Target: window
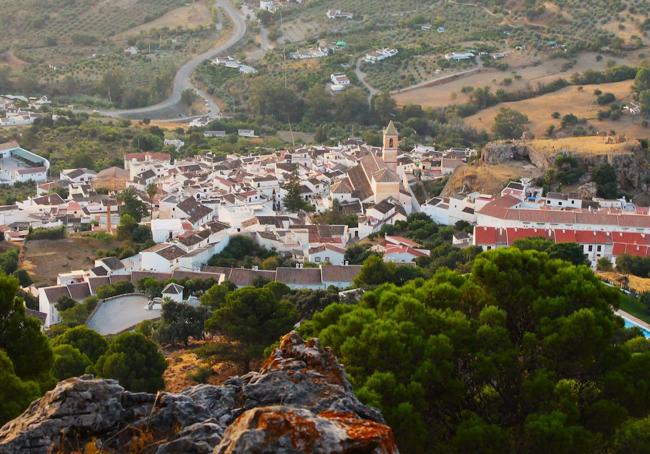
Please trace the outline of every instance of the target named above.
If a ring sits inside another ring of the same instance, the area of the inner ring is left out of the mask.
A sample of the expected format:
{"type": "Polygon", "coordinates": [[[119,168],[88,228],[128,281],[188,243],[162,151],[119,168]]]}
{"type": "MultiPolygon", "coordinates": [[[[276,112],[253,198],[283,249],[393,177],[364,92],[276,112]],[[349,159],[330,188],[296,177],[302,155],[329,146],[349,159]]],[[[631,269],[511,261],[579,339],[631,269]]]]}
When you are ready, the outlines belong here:
{"type": "Polygon", "coordinates": [[[593,245],[589,245],[588,250],[590,252],[594,251],[593,250],[593,245]]]}
{"type": "Polygon", "coordinates": [[[316,257],[315,256],[314,261],[317,263],[321,262],[321,258],[320,257],[316,257]]]}
{"type": "Polygon", "coordinates": [[[602,248],[602,246],[600,245],[597,246],[597,251],[600,252],[601,252],[602,248]]]}

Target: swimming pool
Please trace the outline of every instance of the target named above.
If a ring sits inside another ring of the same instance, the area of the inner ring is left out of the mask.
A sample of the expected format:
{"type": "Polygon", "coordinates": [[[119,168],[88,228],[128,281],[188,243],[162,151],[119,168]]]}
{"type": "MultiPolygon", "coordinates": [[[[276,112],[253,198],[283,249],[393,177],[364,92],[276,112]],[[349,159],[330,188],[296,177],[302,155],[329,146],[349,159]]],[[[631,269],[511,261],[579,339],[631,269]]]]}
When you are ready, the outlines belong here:
{"type": "Polygon", "coordinates": [[[625,327],[630,328],[635,327],[640,329],[646,338],[650,338],[650,331],[631,321],[624,317],[621,318],[623,318],[625,327]]]}

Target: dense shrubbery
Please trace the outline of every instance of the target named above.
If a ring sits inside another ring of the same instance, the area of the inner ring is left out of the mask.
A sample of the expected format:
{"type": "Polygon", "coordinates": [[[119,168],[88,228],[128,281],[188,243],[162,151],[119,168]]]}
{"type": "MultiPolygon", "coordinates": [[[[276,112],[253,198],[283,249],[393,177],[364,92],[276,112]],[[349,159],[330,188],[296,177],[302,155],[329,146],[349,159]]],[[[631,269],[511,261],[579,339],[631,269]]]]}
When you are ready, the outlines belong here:
{"type": "Polygon", "coordinates": [[[40,228],[30,229],[27,236],[27,240],[56,240],[65,238],[66,234],[66,230],[65,225],[57,228],[40,228]]]}
{"type": "Polygon", "coordinates": [[[616,262],[616,266],[617,270],[623,273],[636,275],[637,276],[646,278],[650,278],[650,258],[644,257],[638,257],[624,254],[617,257],[616,262]]]}

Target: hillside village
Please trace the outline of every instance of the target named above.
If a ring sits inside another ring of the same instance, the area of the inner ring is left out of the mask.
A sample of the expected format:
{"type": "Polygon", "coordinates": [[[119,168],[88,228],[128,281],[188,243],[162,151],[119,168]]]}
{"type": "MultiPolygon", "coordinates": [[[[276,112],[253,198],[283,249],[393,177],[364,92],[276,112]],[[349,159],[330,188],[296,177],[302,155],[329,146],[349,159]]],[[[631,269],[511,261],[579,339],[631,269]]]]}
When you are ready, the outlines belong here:
{"type": "MultiPolygon", "coordinates": [[[[161,281],[173,279],[212,279],[240,286],[252,285],[258,279],[281,282],[295,289],[351,288],[361,266],[347,263],[345,248],[373,237],[372,250],[389,263],[412,264],[431,253],[415,241],[399,236],[386,234],[377,241],[377,233],[414,213],[423,212],[437,224],[453,226],[460,222],[473,226],[473,233],[455,232],[452,242],[456,248],[475,246],[485,250],[510,246],[519,239],[543,237],[555,243],[579,243],[594,270],[602,258],[615,263],[619,255],[650,257],[650,211],[625,200],[585,199],[576,194],[546,193],[527,179],[511,182],[497,195],[474,193],[446,197],[438,196],[419,201],[412,189],[421,182],[441,180],[477,157],[474,149],[451,149],[443,151],[420,145],[405,153],[399,150],[399,134],[392,121],[383,132],[383,147],[373,147],[355,139],[334,147],[308,146],[261,155],[216,157],[210,153],[176,161],[165,152],[142,152],[125,154],[123,168],[110,168],[97,172],[85,168],[63,170],[57,178],[47,177],[49,162],[14,143],[0,145],[3,181],[11,184],[31,179],[37,182],[37,195],[0,209],[0,229],[8,241],[21,243],[33,229],[55,229],[115,232],[120,220],[119,192],[131,188],[139,199],[153,208],[153,216],[142,221],[156,244],[120,261],[113,257],[98,258],[89,270],[61,270],[54,286],[38,288],[39,307],[46,327],[61,321],[55,305],[63,296],[79,301],[96,294],[100,287],[122,281],[136,283],[149,276],[161,281]],[[296,267],[270,270],[211,267],[207,261],[225,249],[234,236],[247,236],[260,246],[287,257],[296,267]],[[314,216],[332,209],[357,218],[356,226],[319,224],[314,216]],[[285,206],[293,195],[305,211],[285,206]],[[63,198],[53,191],[64,187],[69,197],[63,198]]],[[[156,316],[161,304],[149,305],[151,312],[142,312],[132,323],[156,316]]]]}

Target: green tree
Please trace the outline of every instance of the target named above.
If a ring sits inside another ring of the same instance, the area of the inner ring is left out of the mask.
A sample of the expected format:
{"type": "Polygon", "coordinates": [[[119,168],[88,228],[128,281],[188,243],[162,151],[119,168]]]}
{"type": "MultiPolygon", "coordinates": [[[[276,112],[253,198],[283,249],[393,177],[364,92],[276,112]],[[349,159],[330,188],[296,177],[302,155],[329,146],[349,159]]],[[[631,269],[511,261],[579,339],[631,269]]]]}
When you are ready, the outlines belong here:
{"type": "Polygon", "coordinates": [[[219,308],[225,301],[228,294],[232,290],[226,283],[222,283],[213,286],[200,297],[200,301],[202,305],[212,310],[219,308]]]}
{"type": "Polygon", "coordinates": [[[97,298],[104,299],[116,296],[125,294],[134,293],[135,289],[133,285],[130,281],[118,281],[113,284],[109,284],[98,288],[96,294],[97,298]]]}
{"type": "MultiPolygon", "coordinates": [[[[330,119],[333,106],[333,98],[320,83],[311,87],[307,92],[305,96],[305,118],[309,121],[318,124],[322,124],[328,122],[330,119]]],[[[328,139],[326,137],[325,140],[315,140],[321,143],[328,139]]]]}
{"type": "Polygon", "coordinates": [[[646,64],[641,66],[637,71],[633,88],[635,92],[640,93],[647,90],[650,90],[650,66],[646,64]]]}
{"type": "Polygon", "coordinates": [[[54,375],[59,381],[67,378],[83,375],[88,367],[92,364],[90,360],[87,356],[71,345],[67,344],[64,344],[53,347],[54,359],[52,371],[54,375]]]}
{"type": "Polygon", "coordinates": [[[606,163],[597,167],[592,173],[592,180],[597,184],[597,195],[604,198],[611,199],[618,197],[618,190],[616,170],[610,164],[606,163]]]}
{"type": "Polygon", "coordinates": [[[320,126],[316,128],[316,129],[314,137],[314,141],[317,143],[322,143],[320,144],[327,142],[328,138],[328,133],[327,128],[323,126],[320,126]]]}
{"type": "Polygon", "coordinates": [[[101,355],[105,353],[108,347],[108,343],[105,338],[95,331],[85,326],[78,326],[67,330],[62,334],[53,340],[54,347],[61,345],[70,345],[78,350],[89,358],[94,364],[101,355]]]}
{"type": "Polygon", "coordinates": [[[256,288],[248,287],[236,290],[228,295],[224,304],[216,310],[206,322],[205,327],[207,331],[224,335],[238,342],[236,355],[245,371],[250,370],[250,361],[262,355],[263,350],[274,342],[282,335],[287,333],[298,320],[298,314],[294,305],[285,299],[280,300],[267,288],[256,288]]]}
{"type": "MultiPolygon", "coordinates": [[[[360,399],[380,409],[395,433],[399,448],[405,452],[536,452],[549,451],[586,453],[613,448],[615,431],[633,415],[645,416],[650,410],[650,394],[639,390],[650,384],[650,376],[644,368],[650,365],[650,354],[636,343],[626,342],[633,335],[612,312],[619,302],[618,290],[604,286],[588,267],[550,258],[546,252],[509,248],[485,252],[475,258],[471,272],[462,274],[441,267],[430,280],[415,279],[400,287],[387,282],[366,292],[357,305],[332,304],[300,326],[303,334],[317,336],[324,345],[330,346],[344,365],[360,399]]],[[[387,276],[378,273],[378,280],[387,276]]]]}
{"type": "Polygon", "coordinates": [[[646,417],[642,419],[626,421],[619,429],[616,435],[614,447],[614,452],[618,454],[625,454],[629,453],[642,454],[650,454],[650,417],[646,417]]]}
{"type": "Polygon", "coordinates": [[[388,124],[396,115],[396,102],[387,90],[383,92],[372,98],[372,110],[379,124],[388,124]]]}
{"type": "Polygon", "coordinates": [[[598,271],[612,271],[613,269],[613,265],[610,259],[606,257],[603,257],[597,260],[597,267],[598,271]]]}
{"type": "Polygon", "coordinates": [[[513,109],[507,108],[501,108],[494,121],[493,132],[496,137],[500,139],[517,139],[521,138],[529,121],[528,117],[524,114],[513,109]]]}
{"type": "Polygon", "coordinates": [[[392,264],[384,262],[383,258],[377,255],[371,255],[364,262],[358,275],[355,277],[354,282],[357,287],[373,287],[388,282],[392,282],[394,272],[392,264]]]}
{"type": "Polygon", "coordinates": [[[25,381],[16,375],[12,361],[6,353],[0,349],[0,424],[3,424],[19,415],[31,402],[40,396],[40,391],[38,383],[31,381],[25,381]]]}
{"type": "Polygon", "coordinates": [[[129,187],[120,192],[117,197],[119,201],[122,205],[120,213],[130,215],[135,222],[140,222],[147,213],[146,205],[140,200],[134,188],[133,187],[129,187]]]}
{"type": "Polygon", "coordinates": [[[204,323],[207,317],[207,312],[204,307],[195,308],[187,304],[172,302],[164,302],[162,307],[161,322],[155,336],[160,343],[169,344],[174,344],[183,343],[186,347],[190,337],[198,340],[203,338],[204,323]]]}
{"type": "Polygon", "coordinates": [[[22,269],[16,269],[18,270],[14,271],[12,275],[19,281],[20,287],[26,287],[30,286],[33,282],[30,275],[29,274],[26,270],[22,269]]]}
{"type": "Polygon", "coordinates": [[[187,89],[182,92],[181,96],[181,100],[183,104],[187,107],[191,107],[198,97],[197,93],[192,89],[187,89]]]}
{"type": "Polygon", "coordinates": [[[154,213],[154,199],[158,192],[158,186],[154,183],[149,183],[151,184],[147,185],[146,190],[149,199],[150,207],[150,211],[151,219],[153,219],[154,213]]]}
{"type": "Polygon", "coordinates": [[[63,297],[59,298],[55,304],[57,311],[61,312],[71,308],[77,305],[77,302],[73,299],[68,296],[61,296],[63,297]]]}
{"type": "Polygon", "coordinates": [[[564,260],[576,265],[588,265],[589,263],[583,251],[583,247],[576,243],[561,243],[557,244],[544,238],[530,238],[526,239],[518,240],[512,245],[522,250],[536,250],[548,253],[549,257],[564,260]]]}
{"type": "Polygon", "coordinates": [[[369,117],[369,108],[367,99],[365,94],[361,89],[353,88],[345,91],[335,97],[335,118],[338,122],[345,123],[359,123],[363,124],[368,123],[369,117]]]}
{"type": "Polygon", "coordinates": [[[167,366],[164,356],[159,352],[155,343],[145,338],[141,333],[125,333],[116,337],[110,344],[107,351],[99,358],[94,368],[95,372],[101,377],[117,379],[126,389],[136,392],[156,392],[164,387],[163,373],[167,366]]]}
{"type": "Polygon", "coordinates": [[[650,114],[650,89],[646,89],[648,90],[644,90],[639,93],[639,101],[641,110],[645,115],[650,114]]]}
{"type": "Polygon", "coordinates": [[[359,265],[363,263],[372,253],[368,245],[361,245],[356,243],[347,247],[345,254],[345,261],[352,265],[359,265]]]}
{"type": "Polygon", "coordinates": [[[18,268],[18,260],[19,250],[16,248],[8,249],[2,253],[0,253],[0,272],[8,275],[14,273],[18,268]]]}
{"type": "Polygon", "coordinates": [[[52,352],[47,338],[42,334],[40,323],[37,319],[26,315],[23,301],[16,296],[18,280],[0,274],[0,348],[6,352],[13,365],[16,375],[22,379],[37,381],[43,391],[52,384],[52,377],[50,373],[52,362],[52,352]]]}
{"type": "Polygon", "coordinates": [[[286,186],[286,194],[283,199],[283,203],[286,209],[291,212],[296,212],[304,210],[308,207],[308,203],[304,200],[301,194],[300,187],[300,182],[297,176],[298,175],[294,175],[286,186]]]}

